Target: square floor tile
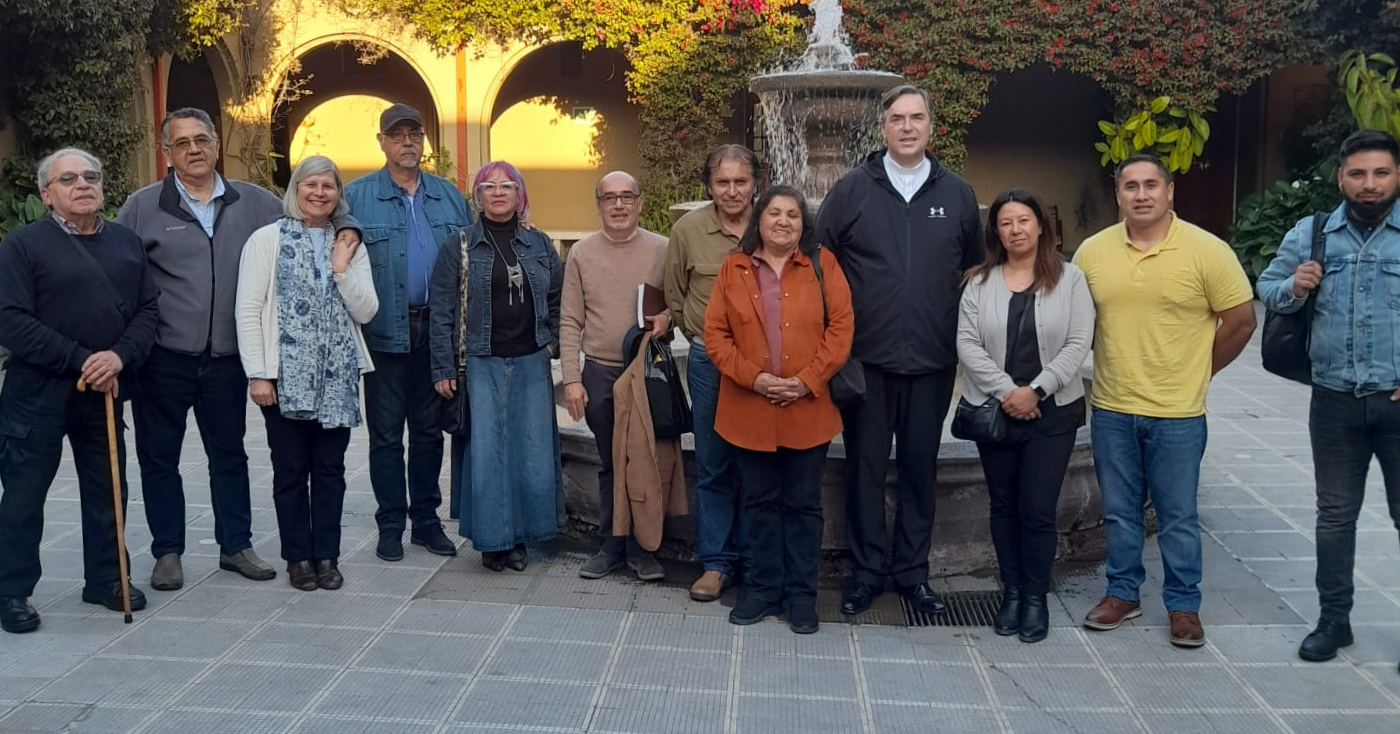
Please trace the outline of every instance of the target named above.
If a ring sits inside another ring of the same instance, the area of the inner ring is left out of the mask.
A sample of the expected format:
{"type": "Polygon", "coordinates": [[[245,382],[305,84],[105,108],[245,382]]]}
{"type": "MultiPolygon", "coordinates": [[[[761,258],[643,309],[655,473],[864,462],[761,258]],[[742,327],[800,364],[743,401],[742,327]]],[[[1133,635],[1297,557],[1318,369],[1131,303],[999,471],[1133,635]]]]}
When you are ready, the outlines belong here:
{"type": "Polygon", "coordinates": [[[970,665],[885,663],[861,661],[869,697],[872,701],[889,702],[924,702],[976,706],[990,706],[987,692],[974,668],[970,665]]]}
{"type": "Polygon", "coordinates": [[[152,714],[154,710],[68,704],[27,703],[19,706],[8,715],[0,719],[0,731],[21,734],[32,732],[61,732],[65,734],[124,734],[135,731],[138,724],[152,714]]]}
{"type": "Polygon", "coordinates": [[[319,717],[313,716],[303,720],[287,734],[433,734],[438,728],[437,724],[419,724],[371,719],[352,719],[319,717]]]}
{"type": "Polygon", "coordinates": [[[165,703],[180,691],[180,686],[189,681],[209,666],[206,662],[141,659],[93,658],[78,666],[44,690],[38,699],[47,702],[90,703],[114,703],[153,706],[165,703]]]}
{"type": "Polygon", "coordinates": [[[1186,667],[1153,666],[1147,667],[1114,668],[1112,672],[1134,705],[1140,709],[1171,709],[1180,708],[1254,710],[1260,708],[1248,691],[1236,681],[1225,666],[1193,666],[1186,667]]]}
{"type": "Polygon", "coordinates": [[[568,731],[583,731],[597,688],[597,685],[574,685],[555,683],[529,683],[482,679],[477,681],[452,719],[456,722],[473,724],[548,727],[568,731]]]}
{"type": "Polygon", "coordinates": [[[510,633],[511,638],[521,638],[583,642],[611,643],[616,640],[624,615],[617,611],[573,609],[569,608],[528,606],[523,608],[510,633]]]}
{"type": "Polygon", "coordinates": [[[961,734],[997,732],[1000,728],[995,715],[989,711],[949,708],[931,708],[919,706],[902,706],[874,704],[871,706],[873,729],[880,734],[961,734]]]}
{"type": "Polygon", "coordinates": [[[143,734],[190,734],[194,732],[201,734],[283,734],[295,721],[295,717],[290,715],[256,714],[241,712],[235,716],[220,712],[165,711],[142,727],[143,734]]]}
{"type": "Polygon", "coordinates": [[[855,702],[800,700],[788,698],[767,698],[741,697],[738,703],[737,734],[771,734],[785,731],[802,732],[806,734],[863,734],[861,707],[855,702]]]}
{"type": "Polygon", "coordinates": [[[345,666],[367,647],[375,633],[369,630],[291,625],[273,623],[264,626],[230,652],[226,658],[230,661],[345,666]]]}
{"type": "Polygon", "coordinates": [[[1145,712],[1141,713],[1153,734],[1281,734],[1284,730],[1279,727],[1271,716],[1260,713],[1169,713],[1165,714],[1145,712]]]}
{"type": "Polygon", "coordinates": [[[1336,709],[1358,711],[1400,710],[1395,703],[1373,687],[1359,671],[1344,664],[1327,664],[1301,667],[1238,668],[1239,675],[1259,693],[1268,704],[1277,708],[1298,709],[1336,709]]]}
{"type": "Polygon", "coordinates": [[[1062,712],[1051,712],[1020,710],[1011,710],[1004,712],[1014,734],[1124,734],[1130,732],[1138,732],[1127,710],[1112,713],[1062,712]]]}
{"type": "Polygon", "coordinates": [[[468,675],[474,674],[492,643],[490,639],[401,632],[384,632],[355,662],[355,668],[368,668],[468,675]]]}
{"type": "Polygon", "coordinates": [[[693,651],[681,652],[650,648],[641,649],[628,647],[623,649],[618,658],[611,679],[611,684],[705,691],[724,691],[728,689],[730,673],[730,655],[728,651],[706,653],[693,651]]]}
{"type": "Polygon", "coordinates": [[[722,734],[725,729],[725,714],[726,700],[723,694],[695,693],[660,695],[652,691],[610,688],[604,694],[591,728],[600,731],[645,732],[664,732],[668,734],[722,734]]]}
{"type": "Polygon", "coordinates": [[[204,660],[217,659],[229,651],[256,628],[256,624],[219,621],[196,622],[174,620],[144,619],[141,624],[104,651],[104,654],[204,660]]]}
{"type": "Polygon", "coordinates": [[[1115,693],[1102,673],[1092,668],[997,668],[987,669],[992,685],[1002,705],[1032,709],[1055,708],[1117,709],[1127,705],[1115,693]]]}
{"type": "Polygon", "coordinates": [[[740,663],[740,694],[757,694],[857,698],[857,687],[854,662],[847,660],[810,659],[782,656],[744,655],[740,663]]]}
{"type": "Polygon", "coordinates": [[[497,635],[501,632],[506,622],[514,612],[515,607],[510,605],[426,599],[414,599],[390,625],[392,630],[465,634],[497,635]]]}
{"type": "Polygon", "coordinates": [[[537,641],[507,640],[501,643],[485,667],[482,674],[489,677],[514,677],[573,682],[595,683],[601,681],[604,668],[611,654],[611,647],[600,645],[566,644],[537,641]]]}
{"type": "Polygon", "coordinates": [[[286,667],[226,663],[219,665],[188,687],[175,702],[176,706],[207,708],[228,708],[246,711],[259,711],[277,713],[296,713],[302,711],[307,705],[339,672],[330,668],[286,667]]]}
{"type": "Polygon", "coordinates": [[[1283,717],[1295,734],[1380,734],[1400,731],[1400,715],[1392,714],[1366,714],[1352,715],[1330,714],[1311,714],[1309,715],[1287,715],[1283,717]]]}
{"type": "Polygon", "coordinates": [[[852,629],[862,659],[895,660],[910,662],[971,662],[964,636],[970,633],[949,628],[936,627],[920,628],[906,628],[863,625],[852,629]]]}
{"type": "Polygon", "coordinates": [[[322,715],[332,714],[365,718],[379,717],[411,719],[437,719],[445,717],[461,692],[465,689],[468,682],[465,678],[434,675],[409,675],[353,670],[344,674],[326,694],[316,707],[315,712],[322,715]]]}

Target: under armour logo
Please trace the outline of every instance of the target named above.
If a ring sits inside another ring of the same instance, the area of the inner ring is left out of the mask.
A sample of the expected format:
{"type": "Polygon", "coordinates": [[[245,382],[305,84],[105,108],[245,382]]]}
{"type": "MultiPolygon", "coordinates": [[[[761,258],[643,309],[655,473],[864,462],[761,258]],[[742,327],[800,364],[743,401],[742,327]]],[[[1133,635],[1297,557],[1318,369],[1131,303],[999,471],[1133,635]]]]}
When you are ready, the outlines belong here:
{"type": "Polygon", "coordinates": [[[931,207],[929,213],[929,218],[947,218],[945,207],[931,207]]]}

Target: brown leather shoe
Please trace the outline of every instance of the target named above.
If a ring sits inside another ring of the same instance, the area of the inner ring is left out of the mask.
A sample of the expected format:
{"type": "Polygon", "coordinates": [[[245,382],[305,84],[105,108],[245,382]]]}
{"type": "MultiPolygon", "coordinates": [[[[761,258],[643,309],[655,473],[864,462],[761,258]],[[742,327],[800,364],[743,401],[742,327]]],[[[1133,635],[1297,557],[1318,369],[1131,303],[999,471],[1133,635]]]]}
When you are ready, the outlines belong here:
{"type": "Polygon", "coordinates": [[[714,570],[706,570],[702,575],[691,587],[689,593],[693,600],[703,602],[711,602],[717,600],[725,589],[729,587],[731,583],[730,575],[714,570]]]}
{"type": "Polygon", "coordinates": [[[1141,616],[1140,602],[1130,601],[1111,596],[1105,596],[1086,616],[1083,623],[1085,627],[1094,630],[1105,631],[1117,629],[1124,621],[1141,616]]]}
{"type": "Polygon", "coordinates": [[[289,562],[287,566],[288,581],[292,587],[305,591],[313,591],[318,588],[316,572],[312,565],[311,561],[303,560],[304,561],[289,562]]]}
{"type": "Polygon", "coordinates": [[[1187,648],[1196,648],[1205,645],[1205,637],[1202,625],[1197,614],[1185,611],[1173,611],[1169,613],[1170,625],[1170,643],[1178,647],[1187,648]]]}

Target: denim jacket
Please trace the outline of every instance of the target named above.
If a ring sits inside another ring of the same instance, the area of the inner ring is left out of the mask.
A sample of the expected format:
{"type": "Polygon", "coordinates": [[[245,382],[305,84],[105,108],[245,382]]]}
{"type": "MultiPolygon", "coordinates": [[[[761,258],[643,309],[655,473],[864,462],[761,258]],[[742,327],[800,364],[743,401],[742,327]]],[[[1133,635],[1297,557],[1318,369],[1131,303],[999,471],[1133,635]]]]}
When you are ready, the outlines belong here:
{"type": "MultiPolygon", "coordinates": [[[[1400,206],[1393,207],[1387,219],[1365,239],[1347,214],[1345,202],[1330,214],[1326,224],[1324,276],[1317,291],[1315,315],[1311,327],[1310,353],[1314,383],[1329,390],[1349,392],[1358,396],[1395,389],[1400,383],[1400,362],[1395,351],[1400,348],[1400,206]]],[[[1300,220],[1285,237],[1274,260],[1257,281],[1259,297],[1267,308],[1284,314],[1300,310],[1306,300],[1293,297],[1293,276],[1299,264],[1310,257],[1313,234],[1312,216],[1300,220]]]]}
{"type": "MultiPolygon", "coordinates": [[[[523,268],[534,303],[536,318],[536,343],[541,348],[549,348],[551,357],[557,356],[564,267],[549,236],[538,230],[518,229],[510,244],[523,268]]],[[[441,242],[429,287],[429,327],[433,381],[456,378],[457,323],[461,258],[459,237],[454,235],[441,242]]],[[[495,253],[486,240],[483,225],[478,221],[468,229],[468,271],[467,356],[489,356],[491,352],[491,289],[495,253]]]]}
{"type": "MultiPolygon", "coordinates": [[[[406,354],[410,349],[408,315],[408,228],[404,204],[386,167],[355,180],[345,187],[345,198],[363,233],[363,242],[370,260],[374,286],[380,301],[380,309],[372,321],[363,327],[363,334],[369,350],[406,354]]],[[[441,242],[461,229],[472,226],[474,218],[464,196],[449,180],[421,171],[420,185],[424,189],[425,210],[435,241],[441,242]]]]}

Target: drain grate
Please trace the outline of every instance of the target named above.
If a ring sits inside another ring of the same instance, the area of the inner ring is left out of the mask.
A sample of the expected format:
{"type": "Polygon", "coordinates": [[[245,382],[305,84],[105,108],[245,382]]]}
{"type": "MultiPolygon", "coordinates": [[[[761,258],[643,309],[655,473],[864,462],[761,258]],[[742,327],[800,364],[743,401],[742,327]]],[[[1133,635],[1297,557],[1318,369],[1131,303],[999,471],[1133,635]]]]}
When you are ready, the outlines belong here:
{"type": "Polygon", "coordinates": [[[947,610],[943,614],[929,615],[914,610],[902,597],[900,601],[906,624],[912,627],[991,627],[995,613],[1001,601],[1001,593],[997,591],[969,591],[967,592],[952,592],[941,595],[947,606],[947,610]]]}

